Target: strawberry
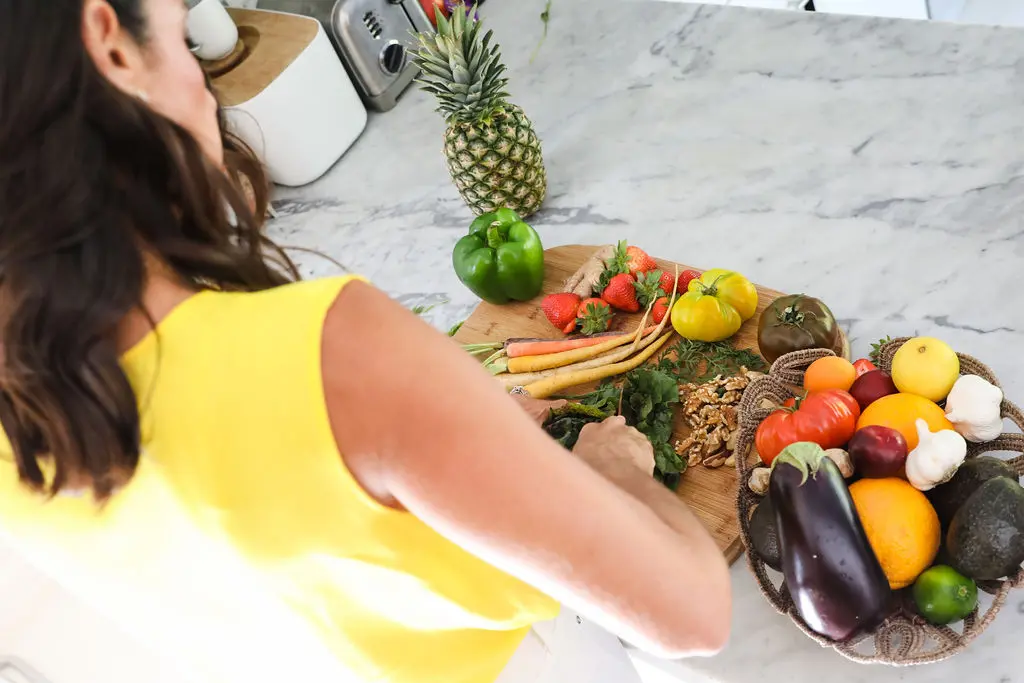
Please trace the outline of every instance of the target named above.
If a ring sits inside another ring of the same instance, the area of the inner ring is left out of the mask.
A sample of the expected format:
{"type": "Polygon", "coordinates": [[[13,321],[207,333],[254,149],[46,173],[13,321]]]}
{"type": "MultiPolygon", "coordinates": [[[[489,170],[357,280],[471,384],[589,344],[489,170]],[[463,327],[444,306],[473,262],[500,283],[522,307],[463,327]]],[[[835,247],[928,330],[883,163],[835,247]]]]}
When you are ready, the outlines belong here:
{"type": "Polygon", "coordinates": [[[664,296],[657,299],[651,311],[653,322],[656,324],[661,323],[669,311],[668,301],[668,297],[664,296]]]}
{"type": "MultiPolygon", "coordinates": [[[[671,295],[676,282],[674,273],[667,272],[661,272],[659,282],[659,286],[663,293],[667,295],[671,295]]],[[[680,288],[680,294],[684,291],[680,288]]]]}
{"type": "MultiPolygon", "coordinates": [[[[639,306],[646,309],[649,304],[665,293],[660,290],[661,284],[662,272],[659,270],[648,272],[642,272],[638,273],[638,279],[634,285],[639,306]]],[[[672,279],[671,275],[668,279],[672,279]]]]}
{"type": "Polygon", "coordinates": [[[606,288],[602,291],[601,298],[617,309],[628,312],[636,312],[641,308],[637,298],[637,293],[633,277],[628,274],[617,274],[610,279],[606,288]]]}
{"type": "Polygon", "coordinates": [[[549,294],[542,300],[541,307],[548,320],[557,328],[567,334],[571,333],[575,329],[577,320],[577,311],[581,301],[578,295],[568,292],[549,294]]]}
{"type": "Polygon", "coordinates": [[[700,278],[702,274],[701,272],[693,270],[684,270],[679,274],[678,289],[680,295],[688,291],[688,285],[692,280],[700,278]]]}
{"type": "Polygon", "coordinates": [[[589,298],[582,301],[577,310],[576,315],[582,327],[582,334],[587,335],[607,331],[610,325],[612,314],[611,308],[607,302],[599,298],[589,298]]]}
{"type": "Polygon", "coordinates": [[[625,251],[626,253],[626,265],[630,274],[635,276],[639,273],[644,273],[653,271],[658,269],[657,262],[644,251],[638,247],[634,246],[628,246],[625,251]]]}

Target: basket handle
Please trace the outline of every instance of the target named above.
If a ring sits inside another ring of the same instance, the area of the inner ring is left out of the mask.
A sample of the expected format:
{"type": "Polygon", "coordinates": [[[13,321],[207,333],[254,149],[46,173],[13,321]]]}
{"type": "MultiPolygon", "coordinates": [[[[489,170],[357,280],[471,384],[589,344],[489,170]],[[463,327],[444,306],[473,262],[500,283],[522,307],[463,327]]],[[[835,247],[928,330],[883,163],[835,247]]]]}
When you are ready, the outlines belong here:
{"type": "Polygon", "coordinates": [[[761,422],[786,400],[797,395],[793,387],[802,386],[804,372],[811,363],[823,357],[835,356],[834,351],[823,349],[811,349],[786,354],[775,360],[767,374],[753,380],[745,390],[739,405],[740,431],[734,451],[741,487],[747,484],[747,473],[751,469],[750,456],[755,439],[757,429],[761,422]],[[772,408],[762,405],[766,399],[772,403],[772,408]]]}
{"type": "Polygon", "coordinates": [[[836,356],[833,351],[826,349],[809,349],[789,353],[780,357],[771,365],[768,374],[775,379],[784,384],[796,387],[802,386],[804,374],[808,367],[815,361],[821,358],[836,356]]]}
{"type": "Polygon", "coordinates": [[[776,406],[780,405],[786,400],[794,396],[794,392],[786,385],[771,374],[775,365],[768,373],[753,380],[744,391],[738,407],[740,430],[734,450],[734,455],[739,475],[740,486],[746,486],[748,471],[752,469],[750,460],[757,430],[761,422],[776,410],[776,406]],[[772,404],[769,408],[762,404],[766,400],[772,404]]]}

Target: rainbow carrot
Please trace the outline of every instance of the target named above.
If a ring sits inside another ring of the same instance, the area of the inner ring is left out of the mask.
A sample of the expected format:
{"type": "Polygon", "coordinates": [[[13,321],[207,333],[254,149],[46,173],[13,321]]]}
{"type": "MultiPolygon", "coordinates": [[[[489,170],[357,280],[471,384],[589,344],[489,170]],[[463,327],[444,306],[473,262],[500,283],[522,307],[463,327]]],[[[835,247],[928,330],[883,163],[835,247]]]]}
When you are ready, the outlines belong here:
{"type": "Polygon", "coordinates": [[[610,377],[630,371],[648,360],[675,332],[669,331],[663,335],[647,348],[629,359],[616,363],[579,371],[560,373],[544,379],[528,384],[522,388],[532,397],[540,399],[547,398],[563,389],[610,377]]]}
{"type": "MultiPolygon", "coordinates": [[[[627,336],[633,337],[635,332],[611,334],[604,334],[597,336],[581,337],[558,340],[532,340],[514,341],[507,344],[505,350],[508,357],[513,358],[526,356],[543,355],[592,346],[607,341],[612,338],[627,336]]],[[[643,335],[647,335],[655,329],[656,325],[652,325],[644,330],[643,335]]]]}

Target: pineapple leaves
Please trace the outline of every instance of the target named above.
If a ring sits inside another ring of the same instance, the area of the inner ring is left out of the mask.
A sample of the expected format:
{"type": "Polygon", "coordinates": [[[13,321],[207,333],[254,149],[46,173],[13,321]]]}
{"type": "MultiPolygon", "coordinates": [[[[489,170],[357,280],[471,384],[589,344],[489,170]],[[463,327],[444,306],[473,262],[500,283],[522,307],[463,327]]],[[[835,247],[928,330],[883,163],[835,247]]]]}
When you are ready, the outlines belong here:
{"type": "Polygon", "coordinates": [[[417,33],[419,48],[412,56],[421,72],[417,80],[422,90],[434,96],[438,103],[437,111],[450,123],[482,124],[491,120],[506,107],[509,94],[505,91],[509,80],[505,77],[506,67],[502,64],[499,46],[493,42],[493,31],[482,32],[481,20],[456,6],[449,19],[438,13],[436,34],[417,33]]]}
{"type": "Polygon", "coordinates": [[[444,12],[435,12],[436,25],[438,37],[450,35],[452,34],[452,29],[451,22],[445,17],[444,12]]]}

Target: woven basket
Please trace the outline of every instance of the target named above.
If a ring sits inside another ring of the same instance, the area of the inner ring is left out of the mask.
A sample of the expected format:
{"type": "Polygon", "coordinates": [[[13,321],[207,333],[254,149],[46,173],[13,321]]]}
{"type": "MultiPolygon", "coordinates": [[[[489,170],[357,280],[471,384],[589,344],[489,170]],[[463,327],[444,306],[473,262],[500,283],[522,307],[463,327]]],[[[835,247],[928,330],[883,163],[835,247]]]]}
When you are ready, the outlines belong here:
{"type": "MultiPolygon", "coordinates": [[[[754,552],[747,552],[748,564],[763,594],[775,609],[791,618],[804,633],[824,647],[832,648],[845,657],[856,662],[904,666],[932,663],[944,660],[962,651],[989,626],[1003,605],[1010,590],[1024,584],[1024,569],[1002,581],[979,582],[979,589],[992,596],[986,608],[982,604],[961,623],[950,626],[934,626],[923,620],[915,611],[908,590],[901,591],[900,607],[876,631],[845,642],[835,642],[812,631],[797,612],[781,575],[767,567],[754,552]]],[[[779,405],[786,399],[797,395],[806,367],[817,358],[835,355],[826,349],[789,353],[775,362],[767,375],[753,381],[746,390],[740,404],[740,433],[736,449],[736,458],[739,474],[738,506],[741,538],[746,548],[752,548],[749,523],[752,512],[761,499],[748,488],[751,471],[761,462],[753,447],[757,427],[773,410],[761,407],[765,398],[779,405]]],[[[1024,474],[1024,434],[1005,433],[993,441],[980,444],[969,444],[968,458],[991,452],[1010,452],[1018,454],[1007,462],[1019,475],[1024,474]]],[[[959,354],[961,373],[977,375],[998,386],[998,382],[990,369],[972,357],[959,354]]],[[[893,356],[907,338],[887,342],[879,351],[880,369],[890,371],[893,356]]],[[[1001,407],[1002,415],[1024,432],[1024,416],[1018,407],[1004,398],[1001,407]]]]}

